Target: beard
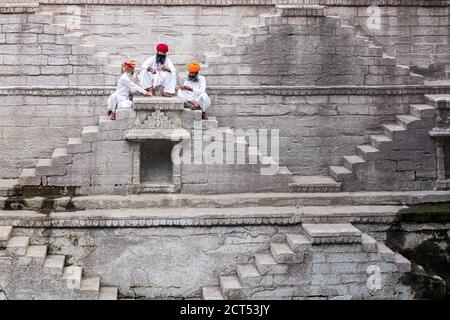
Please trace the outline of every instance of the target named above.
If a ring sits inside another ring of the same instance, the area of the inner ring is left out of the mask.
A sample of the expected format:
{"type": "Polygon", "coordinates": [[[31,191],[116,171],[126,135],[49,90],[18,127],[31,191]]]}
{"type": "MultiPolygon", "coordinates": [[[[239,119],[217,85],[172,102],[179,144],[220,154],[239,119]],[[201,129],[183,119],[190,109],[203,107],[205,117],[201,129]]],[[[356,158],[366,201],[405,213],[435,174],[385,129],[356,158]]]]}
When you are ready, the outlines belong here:
{"type": "Polygon", "coordinates": [[[156,63],[162,65],[164,65],[166,60],[166,55],[157,54],[156,57],[156,63]]]}
{"type": "Polygon", "coordinates": [[[195,82],[199,81],[198,74],[193,75],[189,74],[188,76],[188,80],[191,81],[195,82]]]}

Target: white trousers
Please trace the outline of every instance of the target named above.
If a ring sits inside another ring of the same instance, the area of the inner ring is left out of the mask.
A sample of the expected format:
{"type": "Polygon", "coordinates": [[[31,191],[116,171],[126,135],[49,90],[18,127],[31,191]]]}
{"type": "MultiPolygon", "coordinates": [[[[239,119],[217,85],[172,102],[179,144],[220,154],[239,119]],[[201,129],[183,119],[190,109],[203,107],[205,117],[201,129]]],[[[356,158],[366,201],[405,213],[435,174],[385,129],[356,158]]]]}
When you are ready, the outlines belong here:
{"type": "Polygon", "coordinates": [[[198,102],[202,111],[202,112],[206,112],[206,110],[210,107],[211,103],[210,99],[207,93],[205,92],[199,95],[197,95],[193,92],[188,90],[178,90],[178,97],[185,102],[193,101],[198,102]]]}
{"type": "Polygon", "coordinates": [[[116,94],[118,93],[113,93],[108,99],[108,110],[110,110],[114,112],[115,113],[118,108],[123,109],[128,109],[132,108],[133,104],[131,100],[127,97],[119,95],[116,94]]]}
{"type": "Polygon", "coordinates": [[[157,86],[163,86],[165,93],[169,93],[174,94],[176,87],[176,74],[169,72],[162,71],[161,73],[157,71],[154,75],[146,70],[142,70],[138,77],[140,81],[141,85],[144,89],[153,88],[157,86]]]}

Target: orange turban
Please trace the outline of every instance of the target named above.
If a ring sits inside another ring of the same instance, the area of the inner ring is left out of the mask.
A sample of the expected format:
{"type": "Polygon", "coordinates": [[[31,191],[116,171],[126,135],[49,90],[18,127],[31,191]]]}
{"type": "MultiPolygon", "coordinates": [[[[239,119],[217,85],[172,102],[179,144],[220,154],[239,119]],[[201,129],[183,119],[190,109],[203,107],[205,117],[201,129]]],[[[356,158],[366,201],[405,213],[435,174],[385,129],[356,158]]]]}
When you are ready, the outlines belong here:
{"type": "Polygon", "coordinates": [[[199,63],[197,62],[193,62],[188,65],[188,69],[189,73],[197,73],[200,71],[200,67],[201,68],[199,63]]]}
{"type": "Polygon", "coordinates": [[[135,60],[127,60],[123,63],[123,67],[126,68],[133,68],[133,69],[135,68],[137,64],[135,60]]]}

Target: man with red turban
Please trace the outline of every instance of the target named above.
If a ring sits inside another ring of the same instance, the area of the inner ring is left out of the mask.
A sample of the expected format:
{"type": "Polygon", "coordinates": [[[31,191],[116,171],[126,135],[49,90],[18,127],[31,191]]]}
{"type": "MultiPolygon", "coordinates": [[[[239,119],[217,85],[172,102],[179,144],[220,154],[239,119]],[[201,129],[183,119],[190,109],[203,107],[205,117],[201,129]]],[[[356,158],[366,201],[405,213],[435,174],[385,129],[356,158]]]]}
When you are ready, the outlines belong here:
{"type": "Polygon", "coordinates": [[[173,64],[167,55],[169,47],[163,43],[161,43],[156,46],[156,54],[144,62],[142,66],[142,70],[139,75],[139,79],[142,87],[149,91],[158,86],[163,86],[163,96],[171,96],[175,95],[176,83],[176,70],[173,64]]]}
{"type": "Polygon", "coordinates": [[[179,87],[178,93],[178,97],[184,102],[186,107],[190,108],[193,110],[202,110],[202,119],[207,121],[206,110],[210,107],[211,103],[210,99],[206,91],[206,80],[204,76],[200,76],[199,73],[201,67],[198,62],[193,62],[188,65],[188,78],[183,85],[179,87]]]}
{"type": "Polygon", "coordinates": [[[152,93],[145,90],[137,84],[138,80],[134,76],[133,74],[137,63],[133,60],[126,60],[123,64],[123,69],[124,71],[122,75],[119,79],[116,90],[109,98],[108,101],[107,115],[109,116],[111,120],[116,120],[116,112],[117,108],[132,108],[132,102],[129,96],[137,92],[151,97],[152,93]]]}

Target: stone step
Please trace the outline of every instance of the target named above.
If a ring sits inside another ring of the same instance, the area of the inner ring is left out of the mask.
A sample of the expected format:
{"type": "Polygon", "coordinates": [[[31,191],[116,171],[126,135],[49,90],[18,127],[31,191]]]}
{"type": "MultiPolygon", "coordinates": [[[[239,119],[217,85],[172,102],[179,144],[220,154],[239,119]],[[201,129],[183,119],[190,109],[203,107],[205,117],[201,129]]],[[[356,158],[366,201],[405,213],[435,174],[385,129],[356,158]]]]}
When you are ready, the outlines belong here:
{"type": "Polygon", "coordinates": [[[67,153],[67,149],[65,148],[56,148],[52,154],[51,163],[53,166],[64,165],[72,163],[72,156],[67,153]]]}
{"type": "Polygon", "coordinates": [[[7,250],[19,256],[24,256],[26,255],[29,244],[30,238],[25,236],[12,236],[7,243],[7,250]]]}
{"type": "Polygon", "coordinates": [[[341,183],[328,176],[306,176],[294,175],[292,178],[292,183],[289,184],[289,186],[293,192],[306,192],[310,193],[315,192],[337,192],[341,191],[341,183]]]}
{"type": "Polygon", "coordinates": [[[255,265],[253,264],[240,264],[238,265],[237,266],[237,274],[241,283],[247,286],[258,286],[261,278],[261,276],[258,271],[255,265]]]}
{"type": "Polygon", "coordinates": [[[359,156],[366,161],[370,161],[382,159],[383,156],[385,156],[384,154],[379,151],[381,150],[379,150],[373,146],[368,144],[364,145],[361,145],[357,146],[357,152],[358,156],[359,156]]]}
{"type": "Polygon", "coordinates": [[[427,94],[426,96],[425,94],[425,98],[430,105],[436,108],[448,108],[450,105],[450,94],[427,94]]]}
{"type": "Polygon", "coordinates": [[[355,155],[350,155],[352,156],[343,156],[344,165],[345,167],[353,172],[365,166],[366,162],[365,160],[360,157],[355,155]]]}
{"type": "Polygon", "coordinates": [[[437,109],[433,106],[424,104],[412,104],[414,105],[410,105],[410,112],[412,115],[421,119],[431,119],[435,117],[437,113],[437,109]]]}
{"type": "Polygon", "coordinates": [[[52,165],[52,159],[39,159],[38,162],[36,166],[36,172],[35,174],[39,176],[60,176],[65,175],[66,171],[66,166],[64,165],[52,165]]]}
{"type": "Polygon", "coordinates": [[[381,151],[386,151],[391,149],[392,147],[392,139],[385,135],[371,135],[370,137],[370,141],[372,145],[381,151]]]}
{"type": "Polygon", "coordinates": [[[118,288],[116,287],[101,287],[100,289],[99,296],[99,300],[117,300],[118,296],[118,288]]]}
{"type": "Polygon", "coordinates": [[[302,234],[286,234],[286,240],[288,245],[294,253],[295,252],[304,252],[311,249],[312,242],[304,235],[302,234]]]}
{"type": "Polygon", "coordinates": [[[202,130],[206,130],[219,128],[218,127],[218,122],[215,117],[208,117],[208,120],[202,120],[202,130]]]}
{"type": "Polygon", "coordinates": [[[411,262],[399,253],[395,253],[394,260],[395,258],[395,264],[397,265],[399,273],[402,274],[411,272],[411,262]]]}
{"type": "Polygon", "coordinates": [[[21,195],[21,189],[19,185],[19,179],[0,179],[0,197],[5,197],[21,195]]]}
{"type": "Polygon", "coordinates": [[[62,279],[65,281],[68,289],[79,289],[81,288],[82,278],[82,267],[76,266],[68,266],[64,268],[63,273],[62,279]]]}
{"type": "Polygon", "coordinates": [[[421,119],[415,116],[411,115],[396,115],[396,119],[399,125],[406,129],[413,128],[419,128],[420,126],[420,121],[421,119]]]}
{"type": "Polygon", "coordinates": [[[81,139],[83,143],[90,143],[96,141],[99,133],[99,127],[97,126],[87,126],[82,128],[82,137],[81,139]]]}
{"type": "Polygon", "coordinates": [[[393,140],[407,133],[407,131],[405,128],[400,125],[392,123],[388,124],[384,124],[383,123],[382,128],[386,136],[393,140]]]}
{"type": "Polygon", "coordinates": [[[70,154],[75,154],[91,152],[92,150],[92,145],[89,143],[83,143],[81,138],[70,138],[68,139],[67,148],[67,153],[70,154]]]}
{"type": "Polygon", "coordinates": [[[224,300],[221,289],[220,287],[203,287],[202,290],[202,296],[203,300],[224,300]]]}
{"type": "Polygon", "coordinates": [[[268,253],[269,254],[255,254],[255,265],[261,275],[285,274],[288,272],[289,268],[289,264],[280,264],[276,262],[272,254],[268,253]]]}
{"type": "Polygon", "coordinates": [[[321,244],[344,243],[361,243],[362,232],[351,224],[347,223],[343,224],[302,224],[303,229],[310,240],[313,244],[321,244]]]}
{"type": "Polygon", "coordinates": [[[41,176],[37,175],[36,174],[36,170],[35,168],[31,168],[29,169],[23,169],[20,175],[19,180],[19,184],[23,186],[36,186],[41,185],[41,176]]]}
{"type": "Polygon", "coordinates": [[[0,226],[0,248],[5,248],[7,245],[9,239],[10,239],[12,231],[12,226],[0,226]]]}
{"type": "Polygon", "coordinates": [[[336,181],[341,182],[345,181],[352,180],[353,176],[352,171],[343,166],[330,166],[329,169],[330,176],[334,178],[336,181]]]}
{"type": "Polygon", "coordinates": [[[65,265],[65,259],[66,259],[65,255],[48,255],[45,260],[44,265],[44,270],[49,273],[51,274],[58,275],[62,275],[65,265]]]}
{"type": "Polygon", "coordinates": [[[236,276],[220,276],[220,287],[222,291],[224,298],[231,300],[239,299],[243,299],[245,298],[242,291],[242,285],[239,280],[240,279],[236,276]]]}
{"type": "Polygon", "coordinates": [[[47,255],[47,249],[48,249],[47,245],[31,245],[27,248],[26,255],[28,257],[29,257],[38,262],[39,265],[43,265],[47,255]]]}
{"type": "Polygon", "coordinates": [[[390,248],[386,246],[384,242],[380,241],[377,241],[376,246],[377,244],[377,252],[385,262],[395,262],[395,254],[390,248]]]}
{"type": "Polygon", "coordinates": [[[277,263],[284,264],[299,263],[303,262],[304,254],[303,252],[295,253],[291,250],[287,243],[271,243],[270,246],[270,251],[274,258],[277,263]]]}
{"type": "Polygon", "coordinates": [[[362,247],[365,252],[374,253],[375,253],[378,251],[377,242],[374,238],[370,237],[368,234],[364,233],[361,236],[361,243],[362,247]]]}
{"type": "Polygon", "coordinates": [[[85,291],[94,291],[99,292],[100,290],[100,283],[101,281],[99,277],[94,277],[90,278],[83,278],[81,281],[81,283],[80,290],[85,291]]]}

